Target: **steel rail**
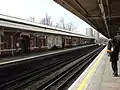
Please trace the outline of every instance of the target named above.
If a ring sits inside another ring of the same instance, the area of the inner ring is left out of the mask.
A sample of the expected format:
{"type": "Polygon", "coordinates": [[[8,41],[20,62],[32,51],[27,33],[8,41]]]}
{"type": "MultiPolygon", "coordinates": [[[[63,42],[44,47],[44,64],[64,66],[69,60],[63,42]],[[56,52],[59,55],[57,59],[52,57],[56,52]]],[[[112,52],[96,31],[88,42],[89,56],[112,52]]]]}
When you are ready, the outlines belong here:
{"type": "MultiPolygon", "coordinates": [[[[86,62],[85,61],[88,59],[91,59],[91,57],[95,57],[95,54],[96,56],[99,52],[97,54],[95,49],[94,51],[86,55],[81,58],[80,62],[72,66],[68,69],[60,74],[59,76],[55,77],[51,80],[38,87],[36,90],[42,90],[40,89],[44,90],[48,90],[49,89],[50,90],[50,87],[55,84],[57,83],[55,82],[57,82],[64,77],[66,76],[64,75],[66,75],[76,68],[82,64],[86,62]],[[94,54],[94,55],[93,56],[93,54],[94,54]]],[[[87,64],[83,65],[82,65],[82,69],[85,65],[87,64]]],[[[57,89],[61,88],[62,85],[59,85],[61,86],[57,89]]],[[[101,47],[97,49],[97,51],[101,48],[101,47]]],[[[86,63],[91,62],[89,61],[87,62],[86,63]]],[[[65,83],[65,82],[64,81],[64,83],[65,83]]],[[[55,90],[56,90],[56,89],[55,88],[55,90]]]]}
{"type": "MultiPolygon", "coordinates": [[[[61,60],[58,64],[58,62],[53,65],[53,64],[40,70],[36,71],[34,71],[34,72],[24,76],[16,79],[17,80],[13,80],[0,86],[0,88],[2,88],[10,85],[11,83],[14,84],[14,86],[9,88],[9,89],[13,89],[12,90],[20,87],[28,83],[29,83],[38,78],[41,76],[45,75],[45,73],[36,75],[36,77],[28,79],[30,76],[34,76],[36,74],[44,71],[54,66],[55,66],[59,65],[58,68],[59,68],[63,65],[60,66],[60,63],[64,65],[69,63],[73,61],[71,60],[72,61],[68,60],[70,61],[66,60],[68,61],[65,60],[63,60],[62,62],[61,60]],[[23,80],[27,78],[28,80],[27,81],[22,83],[23,84],[17,84],[15,83],[23,80]],[[66,62],[63,64],[64,61],[67,61],[66,62]],[[17,85],[15,85],[15,84],[16,84],[17,85]]],[[[79,58],[75,56],[70,58],[68,59],[75,59],[79,58]]],[[[48,74],[50,72],[49,70],[48,74]]]]}
{"type": "MultiPolygon", "coordinates": [[[[43,69],[33,71],[33,72],[26,75],[22,77],[18,78],[15,80],[13,80],[9,82],[2,85],[0,85],[0,89],[6,89],[4,88],[8,87],[7,90],[16,90],[20,88],[21,87],[23,87],[29,83],[30,83],[36,80],[45,75],[46,75],[52,71],[54,71],[70,63],[74,60],[81,57],[82,56],[77,57],[79,53],[78,54],[79,51],[79,50],[75,52],[78,53],[74,55],[76,56],[73,56],[69,53],[71,57],[71,58],[66,57],[67,58],[62,61],[62,60],[60,60],[59,64],[58,62],[53,64],[53,62],[50,66],[46,67],[42,68],[43,69]],[[50,69],[51,69],[51,71],[47,70],[50,69]],[[45,70],[48,72],[44,72],[45,70]],[[44,73],[41,74],[42,71],[44,73]],[[22,80],[22,84],[21,82],[22,80]],[[12,85],[14,86],[11,86],[12,85]]],[[[63,59],[63,57],[66,58],[64,57],[66,56],[62,56],[62,58],[60,59],[63,59]]]]}

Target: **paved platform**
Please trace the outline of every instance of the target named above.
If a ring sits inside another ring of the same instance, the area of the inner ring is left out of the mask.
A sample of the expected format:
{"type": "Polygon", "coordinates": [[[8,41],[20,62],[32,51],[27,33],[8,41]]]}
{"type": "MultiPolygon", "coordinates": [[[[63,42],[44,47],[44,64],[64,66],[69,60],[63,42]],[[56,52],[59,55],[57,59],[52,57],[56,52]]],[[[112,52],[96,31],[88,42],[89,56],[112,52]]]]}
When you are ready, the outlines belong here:
{"type": "Polygon", "coordinates": [[[118,77],[114,77],[112,74],[111,62],[109,61],[109,57],[106,52],[106,48],[105,48],[92,63],[84,72],[71,86],[68,90],[120,90],[120,59],[118,62],[118,75],[119,73],[118,77]]]}
{"type": "Polygon", "coordinates": [[[64,52],[72,50],[80,49],[81,48],[85,48],[86,47],[95,45],[96,44],[93,44],[89,45],[81,46],[69,48],[59,50],[45,51],[47,52],[34,53],[24,54],[17,56],[4,58],[0,58],[0,65],[9,64],[7,63],[12,63],[25,60],[39,57],[50,55],[64,52]]]}

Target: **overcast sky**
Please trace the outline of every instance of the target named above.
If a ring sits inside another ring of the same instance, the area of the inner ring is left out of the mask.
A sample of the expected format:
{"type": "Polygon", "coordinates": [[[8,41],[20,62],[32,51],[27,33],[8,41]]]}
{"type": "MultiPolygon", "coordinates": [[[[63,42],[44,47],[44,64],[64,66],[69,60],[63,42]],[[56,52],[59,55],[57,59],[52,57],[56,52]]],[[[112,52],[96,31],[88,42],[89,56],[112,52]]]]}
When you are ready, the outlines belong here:
{"type": "Polygon", "coordinates": [[[44,17],[46,13],[51,16],[52,19],[54,23],[55,23],[61,19],[62,17],[64,18],[66,22],[70,22],[74,23],[75,26],[77,26],[77,30],[75,32],[83,34],[87,33],[86,32],[86,28],[90,28],[92,26],[90,26],[86,23],[68,11],[56,3],[52,0],[0,0],[0,14],[3,14],[17,17],[26,19],[26,18],[30,17],[34,17],[37,22],[41,20],[40,19],[44,17]]]}

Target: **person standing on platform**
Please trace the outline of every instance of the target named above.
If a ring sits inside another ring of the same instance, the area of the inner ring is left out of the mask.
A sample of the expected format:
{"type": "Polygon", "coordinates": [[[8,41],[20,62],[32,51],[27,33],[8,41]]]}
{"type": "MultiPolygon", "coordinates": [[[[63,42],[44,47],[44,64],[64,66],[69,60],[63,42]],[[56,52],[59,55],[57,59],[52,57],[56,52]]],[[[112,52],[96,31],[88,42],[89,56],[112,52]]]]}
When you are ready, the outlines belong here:
{"type": "Polygon", "coordinates": [[[110,56],[110,60],[113,72],[114,77],[115,76],[119,75],[118,74],[117,62],[119,59],[119,43],[116,38],[112,38],[114,39],[109,40],[108,44],[108,48],[107,52],[108,52],[110,56]]]}

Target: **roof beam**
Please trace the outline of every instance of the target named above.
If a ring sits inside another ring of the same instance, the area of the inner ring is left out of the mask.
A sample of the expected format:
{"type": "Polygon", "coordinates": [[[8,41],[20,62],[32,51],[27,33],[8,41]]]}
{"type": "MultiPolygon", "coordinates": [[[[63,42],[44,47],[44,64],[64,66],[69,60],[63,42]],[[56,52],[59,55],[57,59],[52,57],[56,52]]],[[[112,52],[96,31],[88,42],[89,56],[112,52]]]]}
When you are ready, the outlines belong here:
{"type": "MultiPolygon", "coordinates": [[[[112,17],[106,16],[106,18],[111,20],[112,19],[120,18],[120,16],[110,16],[112,17]]],[[[87,17],[88,19],[92,17],[94,19],[101,19],[101,16],[89,16],[87,17]]]]}
{"type": "Polygon", "coordinates": [[[110,22],[110,15],[111,17],[110,12],[109,5],[109,1],[107,0],[106,1],[107,8],[108,14],[108,18],[110,22]]]}
{"type": "MultiPolygon", "coordinates": [[[[91,17],[90,18],[94,24],[98,27],[97,24],[93,18],[93,17],[90,16],[88,12],[77,0],[72,0],[87,14],[87,17],[91,17]]],[[[85,15],[85,17],[86,17],[86,16],[85,15]]]]}
{"type": "Polygon", "coordinates": [[[98,0],[99,7],[101,11],[102,15],[102,17],[104,21],[108,35],[110,37],[109,29],[108,26],[106,18],[105,12],[103,4],[103,1],[102,0],[98,0]]]}

